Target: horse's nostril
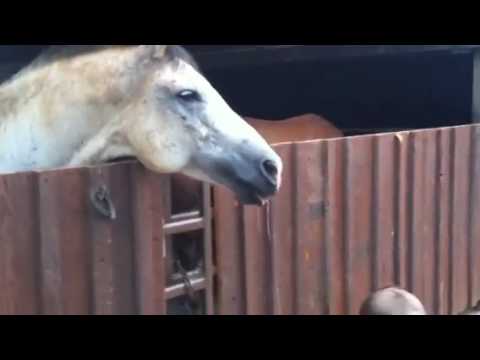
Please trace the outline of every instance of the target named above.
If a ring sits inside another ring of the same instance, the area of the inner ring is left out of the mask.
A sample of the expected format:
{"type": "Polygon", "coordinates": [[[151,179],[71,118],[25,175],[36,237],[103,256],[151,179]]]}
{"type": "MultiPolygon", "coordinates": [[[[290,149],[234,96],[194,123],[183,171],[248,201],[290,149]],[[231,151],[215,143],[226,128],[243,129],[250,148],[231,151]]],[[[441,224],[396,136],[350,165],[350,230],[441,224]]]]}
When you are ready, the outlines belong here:
{"type": "Polygon", "coordinates": [[[276,166],[272,161],[268,160],[263,163],[265,170],[270,176],[275,177],[278,175],[278,170],[276,166]]]}
{"type": "Polygon", "coordinates": [[[278,169],[276,165],[273,161],[269,160],[264,160],[261,167],[263,173],[269,180],[273,185],[276,185],[277,183],[278,169]]]}

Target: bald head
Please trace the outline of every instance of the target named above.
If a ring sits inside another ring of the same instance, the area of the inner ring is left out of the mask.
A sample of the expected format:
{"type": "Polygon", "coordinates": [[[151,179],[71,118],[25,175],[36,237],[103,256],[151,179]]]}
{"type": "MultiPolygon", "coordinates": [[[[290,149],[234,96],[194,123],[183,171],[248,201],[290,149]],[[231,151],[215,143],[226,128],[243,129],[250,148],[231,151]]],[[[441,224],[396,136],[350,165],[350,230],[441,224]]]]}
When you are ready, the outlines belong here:
{"type": "Polygon", "coordinates": [[[480,301],[472,308],[468,309],[458,315],[480,315],[480,301]]]}
{"type": "Polygon", "coordinates": [[[402,289],[394,287],[389,287],[377,291],[371,295],[363,304],[360,311],[360,315],[427,315],[423,305],[417,297],[410,293],[402,289]]]}

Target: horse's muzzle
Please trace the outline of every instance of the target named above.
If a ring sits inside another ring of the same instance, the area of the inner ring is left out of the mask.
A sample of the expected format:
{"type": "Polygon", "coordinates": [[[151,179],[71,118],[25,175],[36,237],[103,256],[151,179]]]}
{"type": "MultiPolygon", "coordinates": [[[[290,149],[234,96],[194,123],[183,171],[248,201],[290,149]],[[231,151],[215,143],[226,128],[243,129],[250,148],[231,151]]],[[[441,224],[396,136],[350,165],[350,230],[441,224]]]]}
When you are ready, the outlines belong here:
{"type": "Polygon", "coordinates": [[[279,191],[281,183],[281,172],[282,166],[281,161],[277,158],[262,158],[261,160],[250,162],[239,160],[220,165],[220,172],[221,182],[229,188],[236,194],[239,201],[245,205],[253,205],[262,206],[267,200],[275,195],[279,191]]]}
{"type": "Polygon", "coordinates": [[[239,147],[222,152],[206,153],[196,153],[192,160],[192,168],[205,175],[204,178],[208,178],[211,183],[224,186],[234,193],[239,201],[244,205],[255,205],[262,206],[270,198],[274,196],[279,192],[282,178],[283,164],[281,158],[271,149],[266,146],[260,149],[250,145],[239,147]]]}

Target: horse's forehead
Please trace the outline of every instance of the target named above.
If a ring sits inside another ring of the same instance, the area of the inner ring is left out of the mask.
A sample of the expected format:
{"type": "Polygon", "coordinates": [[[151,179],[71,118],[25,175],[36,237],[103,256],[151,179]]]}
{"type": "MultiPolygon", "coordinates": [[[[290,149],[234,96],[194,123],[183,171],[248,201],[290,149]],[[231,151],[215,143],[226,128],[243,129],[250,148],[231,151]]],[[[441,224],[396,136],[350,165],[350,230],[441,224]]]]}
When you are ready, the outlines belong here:
{"type": "Polygon", "coordinates": [[[158,75],[161,80],[170,83],[175,86],[183,87],[196,88],[209,88],[209,83],[192,65],[180,60],[176,63],[167,65],[158,75]]]}

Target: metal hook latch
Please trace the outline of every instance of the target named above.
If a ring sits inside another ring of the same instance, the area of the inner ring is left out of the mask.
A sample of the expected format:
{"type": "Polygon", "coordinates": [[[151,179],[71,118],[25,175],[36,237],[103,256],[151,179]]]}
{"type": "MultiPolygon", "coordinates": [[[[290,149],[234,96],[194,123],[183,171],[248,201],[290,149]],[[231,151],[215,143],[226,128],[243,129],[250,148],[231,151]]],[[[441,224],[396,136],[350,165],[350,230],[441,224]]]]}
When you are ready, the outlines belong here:
{"type": "Polygon", "coordinates": [[[189,276],[187,272],[184,268],[179,260],[176,261],[177,269],[178,269],[185,287],[187,297],[192,301],[194,301],[195,295],[195,291],[189,276]]]}
{"type": "Polygon", "coordinates": [[[188,301],[187,306],[189,309],[189,311],[193,312],[193,307],[196,307],[196,303],[195,290],[190,279],[187,272],[178,259],[176,263],[177,268],[182,278],[188,301]]]}
{"type": "Polygon", "coordinates": [[[97,211],[102,215],[111,220],[115,220],[117,216],[116,214],[116,210],[107,187],[103,185],[98,188],[92,191],[90,197],[92,204],[97,211]]]}

